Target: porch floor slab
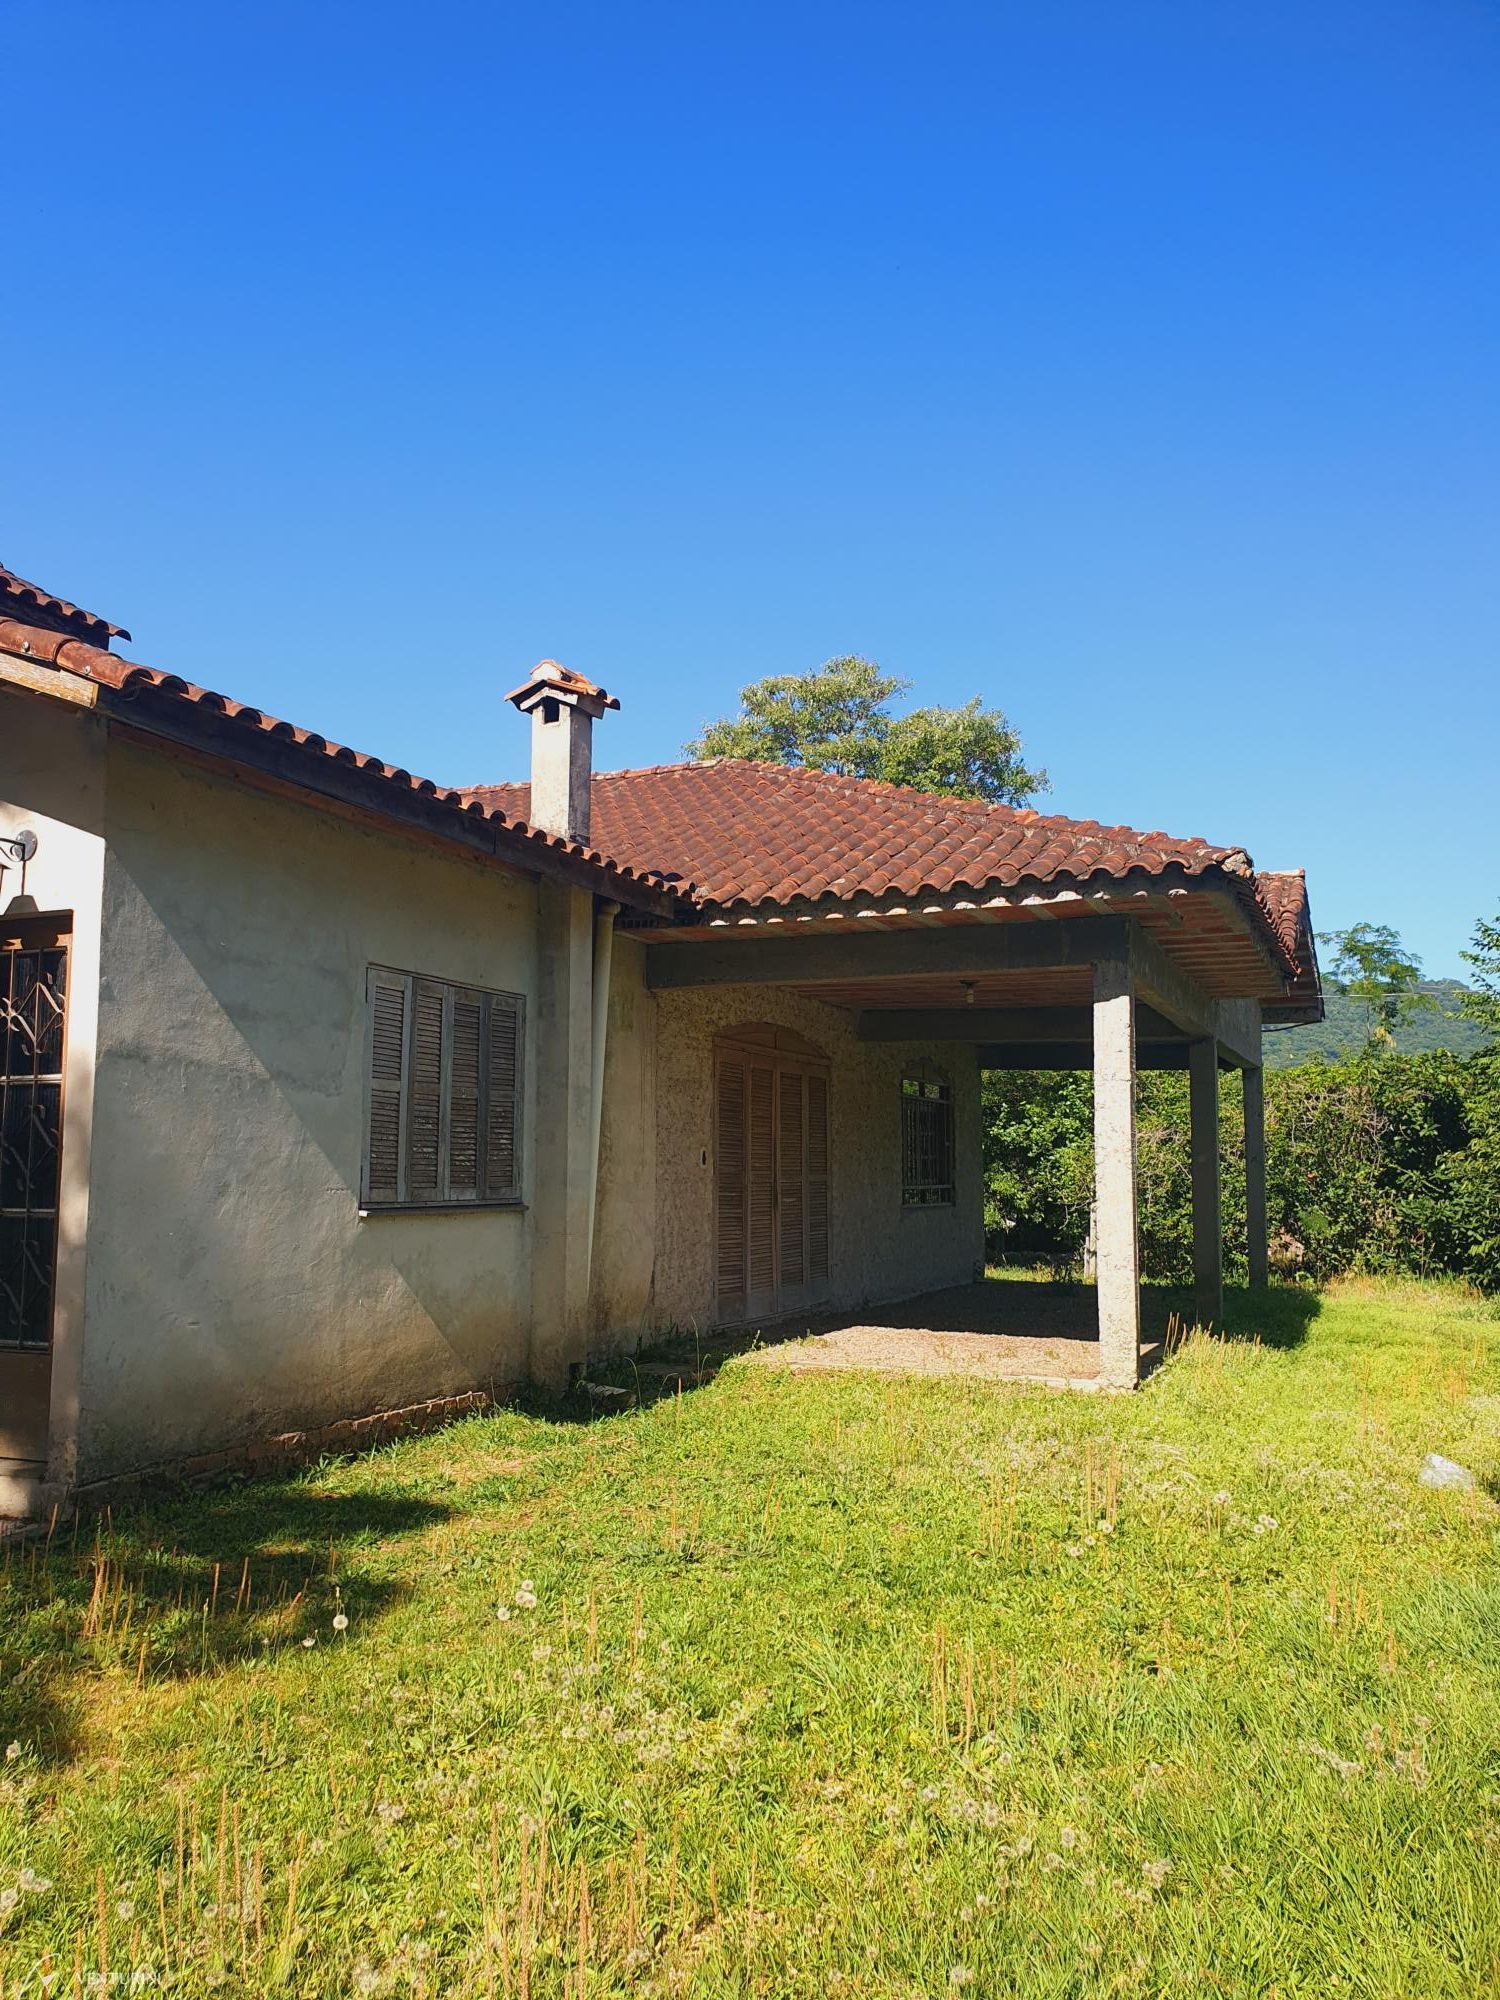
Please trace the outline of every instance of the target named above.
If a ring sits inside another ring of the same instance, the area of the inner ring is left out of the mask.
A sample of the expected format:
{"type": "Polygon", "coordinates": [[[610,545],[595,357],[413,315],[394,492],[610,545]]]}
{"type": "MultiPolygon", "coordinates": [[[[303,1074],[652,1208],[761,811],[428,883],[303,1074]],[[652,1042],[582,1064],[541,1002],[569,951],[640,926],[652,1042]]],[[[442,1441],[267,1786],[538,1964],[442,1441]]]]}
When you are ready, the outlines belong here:
{"type": "MultiPolygon", "coordinates": [[[[1096,1292],[1089,1286],[988,1278],[891,1304],[769,1330],[744,1358],[754,1364],[804,1372],[856,1370],[896,1375],[947,1376],[1031,1382],[1062,1388],[1100,1388],[1096,1292]]],[[[1141,1371],[1145,1375],[1160,1360],[1161,1344],[1146,1330],[1141,1371]]]]}

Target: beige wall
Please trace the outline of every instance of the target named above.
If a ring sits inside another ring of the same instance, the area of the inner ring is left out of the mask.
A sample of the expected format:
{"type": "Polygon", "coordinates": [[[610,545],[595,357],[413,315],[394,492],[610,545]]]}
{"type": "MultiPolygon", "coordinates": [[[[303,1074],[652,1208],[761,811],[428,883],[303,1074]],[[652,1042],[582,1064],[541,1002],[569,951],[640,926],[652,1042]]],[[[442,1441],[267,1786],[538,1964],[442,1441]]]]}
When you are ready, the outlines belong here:
{"type": "Polygon", "coordinates": [[[659,1326],[704,1326],[713,1321],[713,1179],[712,1086],[714,1037],[730,1028],[757,1021],[792,1028],[816,1044],[830,1058],[830,1304],[840,1307],[907,1296],[974,1277],[983,1253],[979,1085],[974,1049],[965,1045],[869,1044],[855,1040],[853,1015],[775,988],[747,985],[662,992],[655,1003],[657,1220],[652,1316],[659,1326]],[[900,1198],[900,1081],[904,1068],[919,1058],[937,1064],[955,1087],[957,1198],[954,1208],[903,1209],[900,1198]]]}
{"type": "Polygon", "coordinates": [[[657,1229],[656,1001],[644,984],[645,946],[618,934],[613,950],[589,1334],[589,1352],[633,1351],[651,1322],[651,1293],[657,1229]]]}
{"type": "MultiPolygon", "coordinates": [[[[356,826],[112,739],[110,747],[87,1310],[87,1361],[79,1433],[79,1478],[521,1376],[526,1372],[533,1210],[360,1216],[366,968],[372,962],[526,994],[528,1052],[546,1028],[536,1012],[537,883],[356,826]]],[[[534,1093],[525,1115],[528,1155],[537,1120],[534,1093]]]]}
{"type": "Polygon", "coordinates": [[[757,1020],[797,1029],[831,1058],[831,1302],[851,1305],[968,1279],[982,1253],[978,1086],[972,1050],[857,1044],[850,1015],[768,988],[648,993],[645,947],[624,934],[615,941],[591,1285],[584,1291],[592,898],[285,800],[113,736],[90,711],[0,686],[0,831],[32,826],[41,843],[26,886],[40,908],[74,913],[63,1199],[48,1476],[59,1487],[370,1411],[530,1377],[558,1389],[587,1350],[632,1349],[653,1329],[712,1323],[712,1043],[718,1031],[757,1020]],[[361,1216],[366,970],[371,962],[523,993],[527,1002],[522,1210],[361,1216]],[[923,1055],[949,1073],[956,1091],[959,1197],[955,1210],[901,1210],[899,1080],[905,1064],[923,1055]]]}

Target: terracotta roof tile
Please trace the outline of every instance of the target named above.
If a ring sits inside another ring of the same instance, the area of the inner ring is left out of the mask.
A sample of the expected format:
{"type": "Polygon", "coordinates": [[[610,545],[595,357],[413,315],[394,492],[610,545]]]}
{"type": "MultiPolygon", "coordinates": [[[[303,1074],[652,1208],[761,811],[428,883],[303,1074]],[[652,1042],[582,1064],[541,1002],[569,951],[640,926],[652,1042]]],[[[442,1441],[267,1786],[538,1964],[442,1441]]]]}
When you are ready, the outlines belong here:
{"type": "Polygon", "coordinates": [[[1297,1003],[1321,1004],[1321,987],[1304,870],[1288,871],[1259,871],[1255,878],[1256,897],[1294,970],[1288,998],[1297,1003]]]}
{"type": "MultiPolygon", "coordinates": [[[[496,852],[524,864],[527,853],[549,848],[587,866],[601,892],[627,896],[634,885],[677,901],[683,890],[653,871],[616,861],[595,848],[532,828],[491,800],[471,792],[442,787],[389,764],[170,674],[129,660],[78,639],[0,616],[0,651],[56,667],[125,696],[145,692],[170,698],[186,711],[208,717],[225,717],[250,731],[297,747],[312,759],[324,759],[356,769],[391,793],[417,794],[489,823],[496,835],[496,852]]],[[[309,782],[313,781],[316,766],[309,762],[309,782]]]]}
{"type": "MultiPolygon", "coordinates": [[[[592,834],[605,851],[692,881],[702,900],[726,908],[815,898],[827,894],[939,893],[1143,871],[1154,875],[1174,866],[1194,875],[1212,868],[1237,877],[1251,874],[1244,850],[953,797],[926,794],[879,782],[741,760],[716,760],[595,775],[592,834]]],[[[524,818],[530,806],[527,785],[477,786],[473,794],[524,818]]]]}
{"type": "MultiPolygon", "coordinates": [[[[1295,915],[1294,877],[1257,876],[1243,848],[940,795],[862,779],[742,760],[714,760],[595,775],[591,835],[606,853],[693,884],[698,902],[719,915],[798,903],[973,893],[1080,884],[1098,878],[1160,877],[1170,870],[1228,887],[1292,985],[1317,977],[1310,933],[1295,915]]],[[[528,785],[474,787],[473,794],[523,819],[529,811],[528,785]]]]}
{"type": "Polygon", "coordinates": [[[619,700],[586,677],[554,660],[544,659],[538,663],[526,680],[506,696],[506,700],[521,706],[525,698],[547,688],[553,688],[568,696],[583,697],[597,703],[600,708],[617,710],[620,706],[619,700]]]}
{"type": "Polygon", "coordinates": [[[110,638],[130,639],[129,632],[70,602],[59,598],[0,566],[0,612],[35,621],[38,615],[93,643],[107,646],[110,638]]]}

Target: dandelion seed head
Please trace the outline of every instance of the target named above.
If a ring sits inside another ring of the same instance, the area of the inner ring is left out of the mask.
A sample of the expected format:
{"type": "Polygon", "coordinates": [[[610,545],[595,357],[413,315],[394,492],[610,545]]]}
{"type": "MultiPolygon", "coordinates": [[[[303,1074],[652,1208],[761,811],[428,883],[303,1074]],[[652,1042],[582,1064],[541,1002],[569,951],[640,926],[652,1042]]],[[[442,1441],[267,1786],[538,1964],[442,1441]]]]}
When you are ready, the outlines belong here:
{"type": "Polygon", "coordinates": [[[348,1629],[349,1621],[348,1616],[339,1610],[332,1619],[332,1626],[335,1631],[342,1632],[348,1629]]]}

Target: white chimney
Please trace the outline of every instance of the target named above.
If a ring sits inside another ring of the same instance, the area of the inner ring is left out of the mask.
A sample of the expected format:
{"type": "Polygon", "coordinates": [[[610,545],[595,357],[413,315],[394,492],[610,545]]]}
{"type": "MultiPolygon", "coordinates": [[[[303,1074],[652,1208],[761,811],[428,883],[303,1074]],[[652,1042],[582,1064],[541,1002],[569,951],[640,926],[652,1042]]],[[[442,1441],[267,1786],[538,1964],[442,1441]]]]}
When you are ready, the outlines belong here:
{"type": "Polygon", "coordinates": [[[529,822],[537,828],[587,844],[590,835],[592,758],[591,738],[594,721],[608,709],[619,709],[619,701],[594,683],[551,660],[543,660],[524,683],[506,697],[532,719],[532,742],[529,822]]]}

